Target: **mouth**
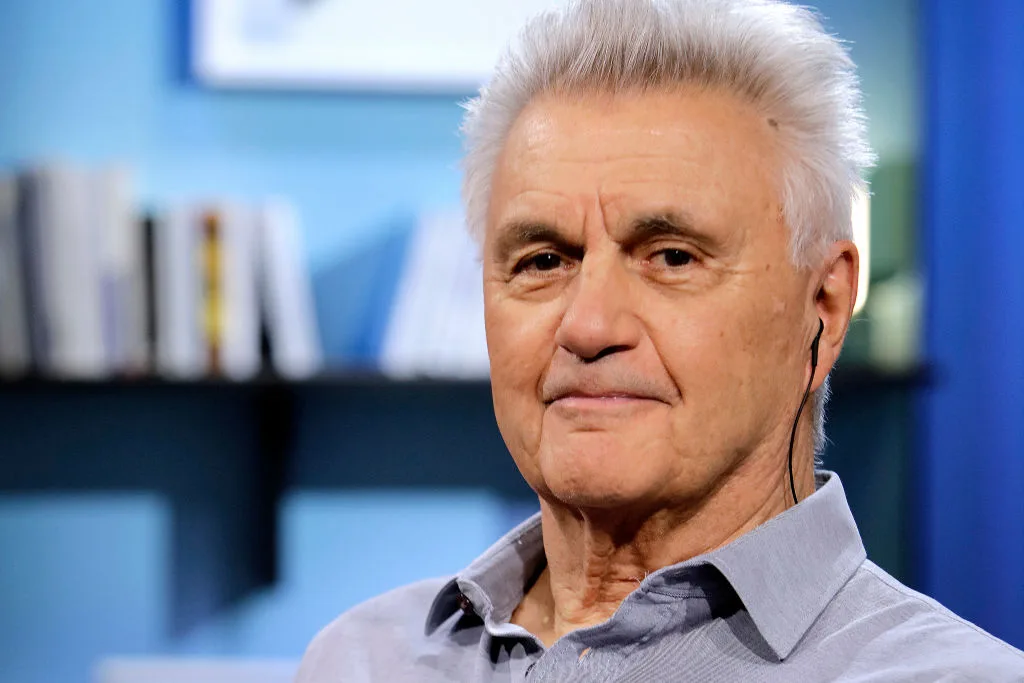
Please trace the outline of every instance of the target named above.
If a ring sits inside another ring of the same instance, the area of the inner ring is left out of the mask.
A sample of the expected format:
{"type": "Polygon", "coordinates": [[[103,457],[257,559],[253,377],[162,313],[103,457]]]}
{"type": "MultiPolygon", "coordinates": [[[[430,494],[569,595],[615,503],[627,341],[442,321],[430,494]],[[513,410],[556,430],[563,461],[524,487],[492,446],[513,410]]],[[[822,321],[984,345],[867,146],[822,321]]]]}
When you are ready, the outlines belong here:
{"type": "Polygon", "coordinates": [[[627,392],[610,391],[605,392],[569,391],[563,393],[557,394],[546,402],[550,403],[554,403],[559,401],[581,399],[608,400],[654,400],[650,396],[627,392]]]}
{"type": "Polygon", "coordinates": [[[550,400],[545,402],[547,406],[569,412],[615,412],[634,409],[658,403],[664,403],[660,399],[647,395],[623,392],[593,392],[572,391],[557,396],[550,400]]]}

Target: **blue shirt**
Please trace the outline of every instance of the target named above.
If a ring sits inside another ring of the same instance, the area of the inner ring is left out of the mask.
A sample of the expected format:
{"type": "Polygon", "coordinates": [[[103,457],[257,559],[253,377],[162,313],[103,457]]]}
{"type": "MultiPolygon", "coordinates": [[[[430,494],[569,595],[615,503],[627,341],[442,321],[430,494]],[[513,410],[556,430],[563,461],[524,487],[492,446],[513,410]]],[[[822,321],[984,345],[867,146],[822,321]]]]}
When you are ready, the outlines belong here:
{"type": "Polygon", "coordinates": [[[359,682],[540,681],[699,681],[703,682],[904,681],[1024,681],[1024,654],[902,584],[868,560],[838,476],[819,471],[815,494],[720,549],[649,574],[607,622],[568,633],[549,648],[509,619],[544,560],[540,516],[525,521],[454,578],[420,582],[366,602],[343,615],[315,638],[301,664],[297,683],[359,682]]]}

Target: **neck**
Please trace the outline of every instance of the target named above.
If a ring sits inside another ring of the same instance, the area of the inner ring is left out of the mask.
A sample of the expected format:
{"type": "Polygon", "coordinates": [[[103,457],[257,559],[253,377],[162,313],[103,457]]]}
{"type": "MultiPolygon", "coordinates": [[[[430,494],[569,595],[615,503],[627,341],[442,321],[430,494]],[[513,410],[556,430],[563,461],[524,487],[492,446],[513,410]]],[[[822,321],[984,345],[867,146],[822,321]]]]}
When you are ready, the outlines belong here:
{"type": "MultiPolygon", "coordinates": [[[[549,647],[559,638],[574,630],[602,623],[611,617],[625,598],[634,591],[648,574],[706,553],[735,540],[793,505],[787,465],[776,458],[762,463],[753,453],[737,468],[720,479],[706,496],[639,514],[620,509],[581,510],[542,498],[541,505],[544,544],[547,566],[514,613],[512,621],[526,628],[549,647]]],[[[800,448],[794,453],[795,481],[800,501],[814,492],[813,457],[808,438],[798,438],[800,448]]]]}

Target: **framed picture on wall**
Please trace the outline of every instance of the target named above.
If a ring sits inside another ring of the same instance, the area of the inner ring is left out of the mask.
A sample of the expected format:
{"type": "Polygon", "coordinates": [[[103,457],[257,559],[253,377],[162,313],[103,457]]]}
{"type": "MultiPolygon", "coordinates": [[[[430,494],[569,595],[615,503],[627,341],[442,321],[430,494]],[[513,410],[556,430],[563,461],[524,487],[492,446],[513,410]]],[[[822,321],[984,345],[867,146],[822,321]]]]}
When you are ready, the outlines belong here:
{"type": "Polygon", "coordinates": [[[192,59],[194,73],[201,82],[216,87],[380,90],[422,92],[469,92],[477,88],[488,76],[502,49],[525,19],[540,11],[565,4],[563,0],[193,0],[192,59]]]}

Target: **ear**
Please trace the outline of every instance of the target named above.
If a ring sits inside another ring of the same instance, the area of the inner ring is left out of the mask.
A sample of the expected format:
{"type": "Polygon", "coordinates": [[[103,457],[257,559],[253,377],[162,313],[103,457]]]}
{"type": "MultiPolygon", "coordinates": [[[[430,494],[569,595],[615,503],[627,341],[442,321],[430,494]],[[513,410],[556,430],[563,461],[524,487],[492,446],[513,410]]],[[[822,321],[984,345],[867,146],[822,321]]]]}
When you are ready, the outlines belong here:
{"type": "MultiPolygon", "coordinates": [[[[819,345],[818,364],[811,391],[818,389],[837,361],[848,330],[857,296],[859,265],[859,252],[852,241],[839,241],[831,246],[820,270],[814,297],[814,307],[824,327],[819,345]]],[[[814,324],[814,333],[819,325],[814,324]]]]}

